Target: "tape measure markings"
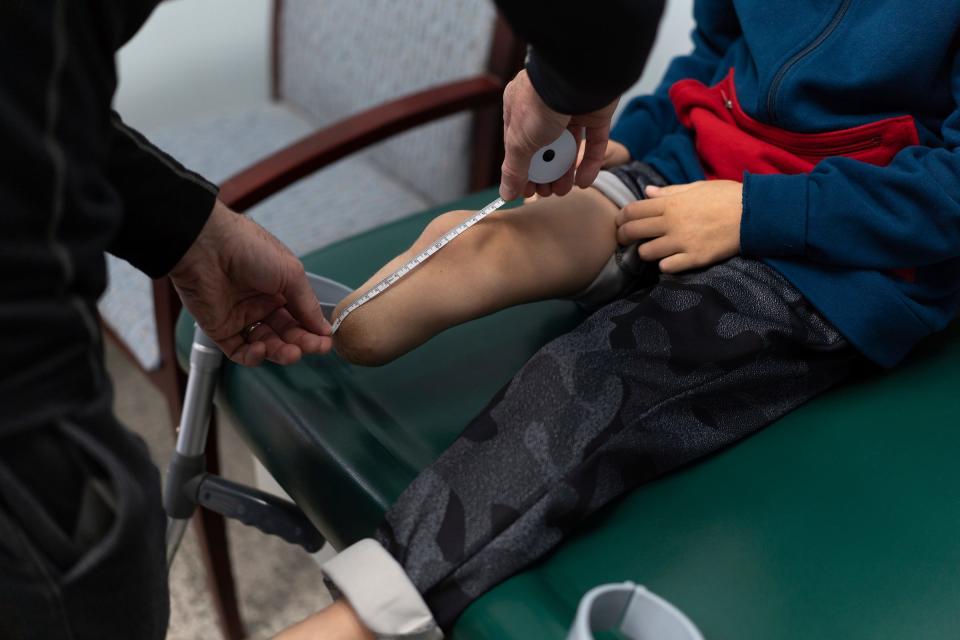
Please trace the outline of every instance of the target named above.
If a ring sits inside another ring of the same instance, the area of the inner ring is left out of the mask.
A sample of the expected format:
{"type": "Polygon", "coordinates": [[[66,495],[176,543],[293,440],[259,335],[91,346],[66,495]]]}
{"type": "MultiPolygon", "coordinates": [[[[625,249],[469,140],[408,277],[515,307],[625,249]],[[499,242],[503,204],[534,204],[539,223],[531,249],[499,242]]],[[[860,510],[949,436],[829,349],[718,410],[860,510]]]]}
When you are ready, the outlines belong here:
{"type": "MultiPolygon", "coordinates": [[[[344,320],[354,311],[382,293],[458,236],[481,220],[506,204],[502,198],[498,198],[456,227],[442,236],[407,263],[383,279],[349,305],[337,316],[332,326],[332,334],[336,333],[344,320]]],[[[540,149],[531,160],[528,176],[529,180],[538,184],[548,184],[561,178],[575,162],[578,148],[574,135],[569,130],[564,130],[560,137],[552,143],[540,149]]]]}
{"type": "Polygon", "coordinates": [[[474,225],[506,204],[503,198],[498,198],[439,238],[405,264],[384,278],[345,308],[340,313],[332,324],[331,334],[335,334],[343,322],[351,313],[390,288],[394,284],[428,259],[446,245],[474,225]]]}

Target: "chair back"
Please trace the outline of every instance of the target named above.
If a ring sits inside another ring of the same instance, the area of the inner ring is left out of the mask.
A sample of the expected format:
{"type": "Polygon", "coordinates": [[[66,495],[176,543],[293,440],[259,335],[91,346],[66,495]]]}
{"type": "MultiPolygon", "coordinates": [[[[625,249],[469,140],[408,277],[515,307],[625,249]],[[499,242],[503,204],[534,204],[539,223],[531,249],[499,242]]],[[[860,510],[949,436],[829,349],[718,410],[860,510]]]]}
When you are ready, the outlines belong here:
{"type": "MultiPolygon", "coordinates": [[[[437,85],[487,72],[495,30],[496,13],[492,2],[481,0],[276,0],[274,56],[275,90],[279,99],[309,115],[321,127],[386,101],[437,85]]],[[[394,137],[363,152],[373,162],[395,179],[437,204],[462,196],[469,187],[473,117],[465,112],[394,137]]]]}

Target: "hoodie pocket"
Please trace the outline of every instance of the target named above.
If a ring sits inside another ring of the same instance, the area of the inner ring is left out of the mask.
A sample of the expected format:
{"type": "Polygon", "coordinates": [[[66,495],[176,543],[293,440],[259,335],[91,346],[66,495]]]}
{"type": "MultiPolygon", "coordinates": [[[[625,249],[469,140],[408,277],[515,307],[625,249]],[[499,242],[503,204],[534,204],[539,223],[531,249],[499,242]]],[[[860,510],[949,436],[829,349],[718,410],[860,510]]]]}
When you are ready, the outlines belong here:
{"type": "Polygon", "coordinates": [[[745,112],[738,101],[733,69],[727,77],[712,88],[692,79],[682,80],[672,86],[669,93],[681,124],[692,132],[699,160],[708,178],[742,181],[745,172],[756,174],[796,174],[809,172],[821,161],[829,157],[841,156],[879,166],[885,166],[904,148],[918,144],[919,140],[914,117],[906,115],[879,120],[851,128],[813,133],[801,133],[778,128],[759,121],[745,112]]]}

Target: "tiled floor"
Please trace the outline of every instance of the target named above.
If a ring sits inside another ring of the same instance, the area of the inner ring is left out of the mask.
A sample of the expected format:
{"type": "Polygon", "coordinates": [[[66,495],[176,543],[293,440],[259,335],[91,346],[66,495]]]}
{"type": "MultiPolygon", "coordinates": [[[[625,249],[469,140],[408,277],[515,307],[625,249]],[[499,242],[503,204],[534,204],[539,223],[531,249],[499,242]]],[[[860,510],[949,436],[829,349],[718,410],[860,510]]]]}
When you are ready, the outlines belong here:
{"type": "MultiPolygon", "coordinates": [[[[237,523],[229,522],[228,528],[241,611],[250,640],[268,638],[281,629],[303,618],[329,603],[329,595],[323,587],[319,569],[302,550],[237,523]]],[[[107,341],[107,365],[115,383],[115,410],[122,422],[145,438],[157,463],[163,469],[173,447],[173,434],[163,398],[117,348],[107,341]]],[[[195,535],[190,526],[170,574],[171,616],[168,640],[215,640],[221,637],[218,630],[195,535]]],[[[237,435],[228,426],[220,431],[221,460],[225,476],[244,483],[253,483],[254,473],[252,459],[237,435]]]]}

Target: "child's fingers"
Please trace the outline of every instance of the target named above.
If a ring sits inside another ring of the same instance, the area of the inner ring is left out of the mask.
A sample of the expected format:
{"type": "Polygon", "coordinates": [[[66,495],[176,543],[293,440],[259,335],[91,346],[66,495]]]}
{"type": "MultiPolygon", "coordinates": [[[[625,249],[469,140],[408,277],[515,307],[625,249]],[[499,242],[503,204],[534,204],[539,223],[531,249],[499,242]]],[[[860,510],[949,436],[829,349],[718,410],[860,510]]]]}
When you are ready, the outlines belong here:
{"type": "Polygon", "coordinates": [[[685,191],[699,184],[699,182],[694,182],[694,183],[671,185],[663,187],[659,187],[652,185],[647,186],[644,193],[650,198],[655,198],[676,195],[685,191]]]}
{"type": "Polygon", "coordinates": [[[638,246],[638,254],[643,261],[651,262],[667,258],[670,256],[677,255],[681,248],[678,243],[672,238],[668,236],[663,236],[644,242],[638,246]]]}
{"type": "Polygon", "coordinates": [[[630,244],[639,240],[644,240],[662,237],[666,232],[666,226],[662,217],[655,217],[629,221],[618,227],[617,232],[617,239],[619,243],[623,245],[630,244]]]}
{"type": "Polygon", "coordinates": [[[677,253],[660,260],[659,265],[660,271],[664,273],[677,273],[698,267],[693,257],[685,253],[677,253]]]}
{"type": "Polygon", "coordinates": [[[631,203],[622,208],[618,213],[615,220],[616,224],[620,226],[631,220],[659,216],[663,214],[665,205],[662,201],[655,199],[639,200],[631,203]]]}

